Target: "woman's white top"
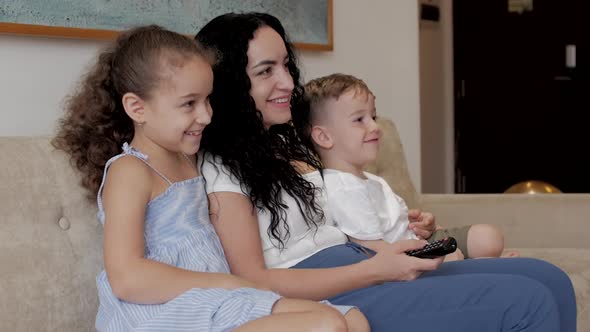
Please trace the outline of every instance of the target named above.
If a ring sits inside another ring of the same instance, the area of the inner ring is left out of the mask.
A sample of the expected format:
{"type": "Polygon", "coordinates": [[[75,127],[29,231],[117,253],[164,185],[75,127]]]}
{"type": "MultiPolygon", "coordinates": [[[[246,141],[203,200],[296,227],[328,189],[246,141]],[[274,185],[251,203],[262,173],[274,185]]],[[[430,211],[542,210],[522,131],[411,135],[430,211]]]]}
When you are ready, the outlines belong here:
{"type": "MultiPolygon", "coordinates": [[[[317,202],[325,211],[325,221],[318,224],[317,228],[307,226],[294,198],[283,191],[281,195],[282,202],[287,206],[286,217],[290,235],[286,240],[283,236],[284,247],[280,250],[278,241],[270,236],[267,231],[272,217],[268,211],[261,209],[257,210],[259,229],[265,263],[268,268],[288,268],[324,249],[347,242],[347,236],[336,227],[326,208],[326,198],[322,179],[318,170],[304,175],[304,178],[312,183],[317,187],[322,189],[318,191],[317,202]]],[[[202,165],[201,172],[206,181],[206,190],[207,194],[219,192],[231,192],[249,196],[249,189],[242,185],[218,159],[214,160],[208,153],[202,165]]],[[[284,231],[280,224],[277,230],[284,236],[284,231]]],[[[220,205],[220,209],[230,209],[233,207],[220,205]]],[[[237,223],[241,220],[233,220],[232,223],[237,223]]],[[[248,210],[243,213],[247,215],[248,210]]]]}

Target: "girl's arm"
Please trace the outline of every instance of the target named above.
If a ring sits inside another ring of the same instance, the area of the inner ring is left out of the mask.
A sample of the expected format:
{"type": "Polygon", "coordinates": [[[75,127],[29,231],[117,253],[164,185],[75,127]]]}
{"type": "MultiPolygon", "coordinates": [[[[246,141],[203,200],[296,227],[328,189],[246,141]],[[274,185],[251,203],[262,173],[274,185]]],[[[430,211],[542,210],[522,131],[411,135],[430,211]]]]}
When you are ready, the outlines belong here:
{"type": "Polygon", "coordinates": [[[425,242],[416,240],[401,241],[389,246],[371,258],[356,264],[341,267],[318,269],[267,269],[265,265],[259,232],[257,216],[249,198],[239,193],[229,192],[214,192],[209,195],[209,204],[212,222],[221,241],[232,272],[237,275],[253,281],[288,297],[302,298],[316,300],[325,299],[347,291],[366,287],[390,280],[411,280],[416,278],[421,272],[434,269],[441,263],[443,259],[427,260],[406,256],[404,251],[422,247],[425,242]]]}
{"type": "Polygon", "coordinates": [[[147,304],[165,303],[192,288],[225,288],[254,287],[253,283],[228,274],[194,272],[146,259],[144,249],[144,224],[145,210],[152,193],[152,185],[154,181],[153,172],[146,165],[132,157],[123,157],[115,162],[109,169],[103,191],[102,197],[105,214],[104,237],[104,261],[106,273],[113,291],[118,298],[129,302],[147,304]]]}

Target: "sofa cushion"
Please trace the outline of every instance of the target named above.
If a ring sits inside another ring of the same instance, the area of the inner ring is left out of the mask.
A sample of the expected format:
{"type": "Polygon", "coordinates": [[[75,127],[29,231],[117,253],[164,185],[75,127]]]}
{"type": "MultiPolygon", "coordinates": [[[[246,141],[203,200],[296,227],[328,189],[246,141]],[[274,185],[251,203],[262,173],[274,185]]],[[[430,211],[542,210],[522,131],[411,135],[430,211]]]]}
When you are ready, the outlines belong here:
{"type": "Polygon", "coordinates": [[[53,150],[47,138],[1,138],[0,143],[0,210],[0,264],[2,271],[0,281],[0,331],[88,331],[93,330],[97,306],[97,296],[95,278],[102,265],[102,251],[101,247],[102,229],[96,218],[96,204],[88,199],[85,191],[78,185],[79,177],[69,164],[64,154],[53,150]]]}
{"type": "Polygon", "coordinates": [[[590,326],[590,308],[587,304],[590,300],[590,249],[568,248],[517,248],[523,257],[530,257],[542,259],[552,263],[566,272],[569,276],[574,286],[576,293],[576,298],[578,314],[577,313],[578,320],[577,325],[579,331],[584,331],[582,327],[586,327],[590,326]]]}

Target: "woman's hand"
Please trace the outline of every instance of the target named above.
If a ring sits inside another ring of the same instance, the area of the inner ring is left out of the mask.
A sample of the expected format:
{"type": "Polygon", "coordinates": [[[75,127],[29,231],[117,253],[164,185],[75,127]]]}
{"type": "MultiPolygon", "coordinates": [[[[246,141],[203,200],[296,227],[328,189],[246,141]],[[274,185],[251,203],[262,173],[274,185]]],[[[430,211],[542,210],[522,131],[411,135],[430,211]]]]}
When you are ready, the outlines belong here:
{"type": "Polygon", "coordinates": [[[435,259],[423,259],[409,256],[404,252],[421,248],[428,243],[424,240],[402,240],[394,243],[384,248],[366,262],[371,270],[375,272],[376,276],[378,282],[395,281],[407,281],[416,279],[424,272],[434,270],[442,263],[444,257],[440,257],[435,259]]]}
{"type": "Polygon", "coordinates": [[[408,228],[414,232],[418,238],[423,239],[428,239],[433,233],[437,228],[434,216],[430,213],[421,211],[417,209],[411,209],[408,213],[408,217],[410,222],[408,228]]]}

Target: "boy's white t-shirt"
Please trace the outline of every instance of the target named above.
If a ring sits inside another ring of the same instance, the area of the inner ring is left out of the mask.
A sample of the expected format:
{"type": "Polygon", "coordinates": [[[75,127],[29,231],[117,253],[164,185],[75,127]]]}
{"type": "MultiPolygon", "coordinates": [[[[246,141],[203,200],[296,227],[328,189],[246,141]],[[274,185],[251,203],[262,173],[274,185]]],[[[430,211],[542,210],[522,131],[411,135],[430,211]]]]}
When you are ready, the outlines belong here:
{"type": "MultiPolygon", "coordinates": [[[[270,268],[287,268],[295,265],[301,261],[324,249],[348,242],[347,236],[335,226],[327,210],[326,205],[324,190],[321,190],[321,194],[317,196],[318,203],[325,213],[325,222],[318,225],[317,229],[308,227],[293,197],[282,192],[282,202],[288,206],[286,218],[289,227],[290,235],[286,241],[283,237],[284,248],[279,249],[278,242],[267,233],[271,218],[270,212],[263,210],[258,210],[258,219],[259,229],[266,266],[270,268]]],[[[214,161],[208,153],[201,168],[202,175],[205,179],[207,194],[218,192],[231,192],[248,195],[247,187],[243,191],[239,182],[221,162],[214,161]]],[[[316,171],[304,175],[305,179],[311,182],[319,188],[324,187],[320,172],[316,171]]],[[[282,232],[282,225],[277,229],[282,232]]],[[[219,206],[221,209],[230,207],[219,206]]],[[[199,158],[204,157],[200,153],[199,158]]],[[[239,219],[232,222],[240,222],[239,219]]]]}
{"type": "Polygon", "coordinates": [[[408,209],[403,199],[395,194],[385,180],[373,174],[364,172],[367,179],[363,179],[353,174],[327,168],[324,172],[324,180],[329,210],[334,221],[339,229],[346,234],[360,240],[384,240],[390,243],[407,239],[417,239],[416,235],[409,229],[408,209]]]}

